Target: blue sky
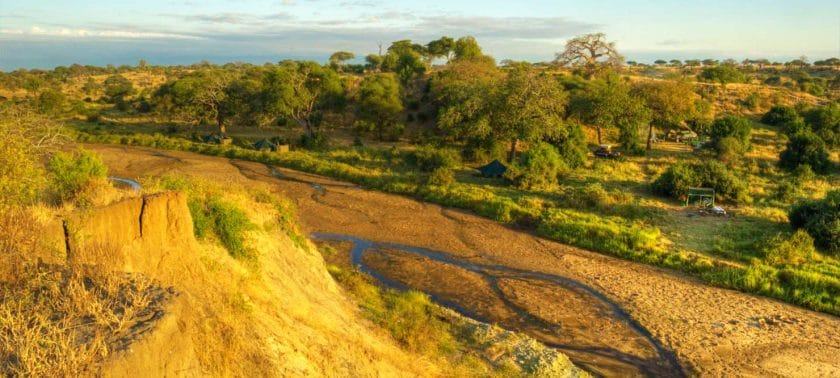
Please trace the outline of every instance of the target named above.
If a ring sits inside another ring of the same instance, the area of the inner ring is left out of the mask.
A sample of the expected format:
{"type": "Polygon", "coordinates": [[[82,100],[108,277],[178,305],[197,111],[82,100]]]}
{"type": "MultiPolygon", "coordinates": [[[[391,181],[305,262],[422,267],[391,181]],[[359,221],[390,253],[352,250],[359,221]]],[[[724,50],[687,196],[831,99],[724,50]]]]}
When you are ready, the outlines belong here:
{"type": "Polygon", "coordinates": [[[360,56],[378,51],[380,42],[385,49],[391,41],[406,38],[425,43],[442,35],[475,35],[486,52],[500,59],[547,61],[563,48],[564,40],[583,33],[605,32],[628,60],[649,61],[660,58],[765,58],[784,61],[803,54],[813,60],[840,55],[840,1],[807,0],[697,1],[638,0],[634,1],[542,1],[441,1],[405,2],[382,0],[248,0],[36,1],[0,0],[0,69],[43,68],[73,64],[136,64],[141,57],[153,64],[188,64],[206,60],[219,63],[237,61],[258,63],[279,61],[286,58],[323,60],[334,50],[349,50],[360,56]]]}

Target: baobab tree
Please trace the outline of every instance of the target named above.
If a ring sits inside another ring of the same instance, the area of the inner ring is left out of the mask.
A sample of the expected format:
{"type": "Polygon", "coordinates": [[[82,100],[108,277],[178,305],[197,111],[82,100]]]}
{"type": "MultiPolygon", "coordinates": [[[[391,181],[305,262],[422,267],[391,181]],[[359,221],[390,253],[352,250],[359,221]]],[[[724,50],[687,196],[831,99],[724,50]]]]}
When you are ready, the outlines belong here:
{"type": "Polygon", "coordinates": [[[579,36],[571,39],[566,42],[565,51],[556,54],[555,63],[565,66],[574,67],[582,67],[586,72],[587,78],[591,78],[604,69],[608,67],[619,67],[623,62],[623,57],[616,51],[615,42],[607,42],[605,33],[596,33],[579,36]]]}

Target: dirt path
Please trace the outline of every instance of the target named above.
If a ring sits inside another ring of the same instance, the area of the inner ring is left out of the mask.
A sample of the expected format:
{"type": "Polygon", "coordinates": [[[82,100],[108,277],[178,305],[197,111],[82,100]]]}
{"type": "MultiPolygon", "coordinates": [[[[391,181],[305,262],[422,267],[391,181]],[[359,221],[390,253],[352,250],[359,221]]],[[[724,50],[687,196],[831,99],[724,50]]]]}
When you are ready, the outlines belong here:
{"type": "Polygon", "coordinates": [[[131,178],[169,173],[203,176],[221,184],[233,181],[253,185],[263,185],[293,200],[299,208],[299,216],[307,231],[353,236],[371,241],[442,251],[452,261],[567,278],[601,294],[606,302],[542,280],[496,274],[495,295],[482,295],[494,291],[477,272],[397,250],[376,254],[368,264],[392,279],[446,294],[475,310],[515,323],[521,315],[504,308],[523,308],[530,316],[560,327],[524,330],[541,338],[571,336],[575,345],[590,345],[595,341],[608,344],[618,358],[592,359],[594,365],[581,365],[608,375],[649,374],[655,372],[640,361],[662,361],[662,357],[653,344],[630,325],[637,324],[667,351],[673,351],[686,373],[709,376],[840,376],[840,319],[772,300],[733,291],[710,287],[679,274],[594,253],[542,239],[471,214],[392,195],[359,189],[345,183],[284,169],[274,169],[258,164],[186,153],[117,146],[89,146],[103,155],[114,175],[131,178]],[[619,318],[609,315],[612,302],[633,321],[622,324],[619,318]],[[513,306],[497,302],[505,297],[513,306]]]}

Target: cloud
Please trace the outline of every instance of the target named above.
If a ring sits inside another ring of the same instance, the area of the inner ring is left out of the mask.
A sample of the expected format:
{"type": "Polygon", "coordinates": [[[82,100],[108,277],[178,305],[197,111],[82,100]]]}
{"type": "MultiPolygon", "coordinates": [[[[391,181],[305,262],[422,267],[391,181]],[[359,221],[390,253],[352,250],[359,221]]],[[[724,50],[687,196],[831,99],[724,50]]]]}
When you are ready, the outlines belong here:
{"type": "Polygon", "coordinates": [[[676,39],[668,39],[661,41],[657,42],[658,47],[659,46],[674,47],[679,46],[685,44],[685,41],[676,39]]]}
{"type": "Polygon", "coordinates": [[[51,29],[34,26],[27,30],[15,29],[0,29],[0,36],[37,37],[83,38],[100,38],[123,39],[202,39],[202,37],[186,34],[162,32],[155,32],[132,30],[106,29],[105,30],[87,29],[63,28],[53,28],[51,29]]]}

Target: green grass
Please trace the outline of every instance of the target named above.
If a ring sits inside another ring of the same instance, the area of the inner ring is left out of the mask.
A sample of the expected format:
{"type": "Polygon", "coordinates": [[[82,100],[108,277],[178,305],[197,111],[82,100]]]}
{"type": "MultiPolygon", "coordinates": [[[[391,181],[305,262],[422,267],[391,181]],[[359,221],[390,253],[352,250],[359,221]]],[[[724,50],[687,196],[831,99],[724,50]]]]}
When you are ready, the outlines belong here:
{"type": "MultiPolygon", "coordinates": [[[[255,151],[232,146],[209,145],[157,135],[117,135],[80,133],[78,139],[82,142],[122,144],[188,151],[270,164],[345,180],[369,188],[412,197],[446,206],[467,209],[497,221],[516,224],[551,239],[630,260],[673,269],[697,276],[712,284],[768,296],[820,311],[840,314],[840,288],[833,279],[840,273],[837,261],[825,256],[797,267],[771,266],[761,261],[761,242],[779,233],[791,233],[784,224],[765,217],[780,210],[772,207],[745,207],[741,209],[746,215],[727,220],[724,226],[710,226],[702,240],[695,240],[687,244],[677,237],[670,241],[662,229],[674,230],[673,223],[681,222],[679,232],[692,233],[693,224],[648,193],[647,183],[677,159],[673,156],[660,153],[628,162],[596,162],[588,169],[579,170],[563,180],[564,189],[560,191],[538,192],[520,190],[501,185],[495,180],[456,177],[457,182],[449,185],[429,185],[426,173],[419,172],[395,150],[371,149],[343,149],[320,152],[295,151],[281,154],[255,151]],[[707,248],[690,248],[704,244],[707,248]]],[[[753,196],[760,199],[765,187],[753,187],[753,196]]],[[[687,156],[687,160],[703,158],[687,156]]],[[[749,172],[737,171],[742,176],[749,172]]]]}
{"type": "MultiPolygon", "coordinates": [[[[427,295],[416,291],[401,291],[380,288],[372,278],[355,270],[347,270],[330,264],[328,271],[357,303],[363,316],[388,332],[393,339],[408,351],[424,356],[442,368],[446,376],[520,377],[531,376],[568,376],[575,372],[583,376],[589,375],[574,367],[567,357],[534,341],[528,337],[461,317],[431,301],[427,295]],[[502,351],[498,354],[491,355],[492,351],[502,351]]],[[[336,253],[330,246],[323,246],[319,249],[326,257],[336,253]]]]}

